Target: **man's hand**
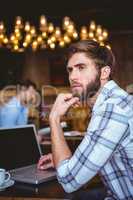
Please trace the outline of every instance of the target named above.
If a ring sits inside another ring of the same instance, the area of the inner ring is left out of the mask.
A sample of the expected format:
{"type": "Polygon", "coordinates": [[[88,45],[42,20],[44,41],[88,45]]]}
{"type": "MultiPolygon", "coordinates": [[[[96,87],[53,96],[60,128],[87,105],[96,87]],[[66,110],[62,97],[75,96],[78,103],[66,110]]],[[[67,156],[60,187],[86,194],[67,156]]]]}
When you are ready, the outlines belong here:
{"type": "Polygon", "coordinates": [[[65,116],[65,114],[71,106],[72,106],[79,103],[79,98],[77,97],[72,97],[74,96],[70,93],[66,94],[59,94],[58,97],[57,97],[55,102],[50,113],[49,119],[55,118],[53,119],[60,119],[64,114],[65,116]]]}
{"type": "Polygon", "coordinates": [[[49,154],[41,156],[38,162],[37,167],[39,170],[45,170],[50,168],[54,168],[54,166],[53,157],[51,153],[49,153],[49,154]]]}

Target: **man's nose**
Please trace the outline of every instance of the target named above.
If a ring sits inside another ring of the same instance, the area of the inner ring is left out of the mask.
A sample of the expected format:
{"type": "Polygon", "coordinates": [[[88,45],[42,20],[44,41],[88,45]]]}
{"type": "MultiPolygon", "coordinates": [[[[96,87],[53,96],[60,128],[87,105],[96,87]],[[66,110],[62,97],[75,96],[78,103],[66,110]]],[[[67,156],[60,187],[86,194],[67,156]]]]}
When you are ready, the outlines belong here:
{"type": "Polygon", "coordinates": [[[79,71],[77,69],[73,69],[73,70],[70,75],[70,77],[69,77],[71,81],[78,80],[79,78],[79,71]]]}

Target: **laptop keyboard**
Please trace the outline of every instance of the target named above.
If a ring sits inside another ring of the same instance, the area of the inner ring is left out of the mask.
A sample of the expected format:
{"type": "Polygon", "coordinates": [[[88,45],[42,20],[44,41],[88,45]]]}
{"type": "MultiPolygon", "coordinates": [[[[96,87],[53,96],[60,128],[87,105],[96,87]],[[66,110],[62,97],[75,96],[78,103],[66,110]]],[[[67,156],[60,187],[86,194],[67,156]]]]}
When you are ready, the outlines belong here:
{"type": "MultiPolygon", "coordinates": [[[[52,176],[51,175],[53,171],[53,175],[55,174],[55,170],[51,169],[47,170],[39,170],[37,169],[37,165],[33,165],[35,166],[30,166],[20,169],[18,169],[18,170],[14,172],[15,176],[19,176],[23,177],[21,176],[29,178],[37,177],[35,178],[39,179],[45,176],[46,177],[52,176]]],[[[13,176],[13,173],[12,174],[13,176]]]]}

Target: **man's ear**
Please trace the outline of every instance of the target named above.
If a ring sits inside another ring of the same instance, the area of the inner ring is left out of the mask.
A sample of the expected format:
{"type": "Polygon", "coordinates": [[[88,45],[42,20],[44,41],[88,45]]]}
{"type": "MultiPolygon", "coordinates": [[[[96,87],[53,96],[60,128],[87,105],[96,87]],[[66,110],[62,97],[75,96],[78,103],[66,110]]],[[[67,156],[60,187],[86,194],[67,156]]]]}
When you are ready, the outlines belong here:
{"type": "Polygon", "coordinates": [[[105,66],[101,68],[101,80],[108,80],[111,72],[111,70],[109,66],[105,66]]]}

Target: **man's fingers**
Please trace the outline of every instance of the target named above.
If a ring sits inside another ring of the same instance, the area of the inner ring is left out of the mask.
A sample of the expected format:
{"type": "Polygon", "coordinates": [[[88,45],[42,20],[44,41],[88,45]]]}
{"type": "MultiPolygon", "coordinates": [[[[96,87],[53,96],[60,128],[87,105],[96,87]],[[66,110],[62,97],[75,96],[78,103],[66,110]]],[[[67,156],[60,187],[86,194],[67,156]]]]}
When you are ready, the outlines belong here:
{"type": "Polygon", "coordinates": [[[52,158],[52,154],[50,153],[44,156],[41,156],[37,166],[38,169],[42,169],[43,171],[43,169],[47,169],[51,167],[55,167],[54,166],[52,158]]]}
{"type": "Polygon", "coordinates": [[[50,168],[54,168],[54,166],[53,162],[50,161],[50,162],[45,163],[38,165],[38,169],[44,170],[50,168]]]}
{"type": "Polygon", "coordinates": [[[69,99],[71,100],[65,101],[66,103],[69,107],[75,104],[79,101],[79,98],[75,97],[73,98],[69,99]]]}

